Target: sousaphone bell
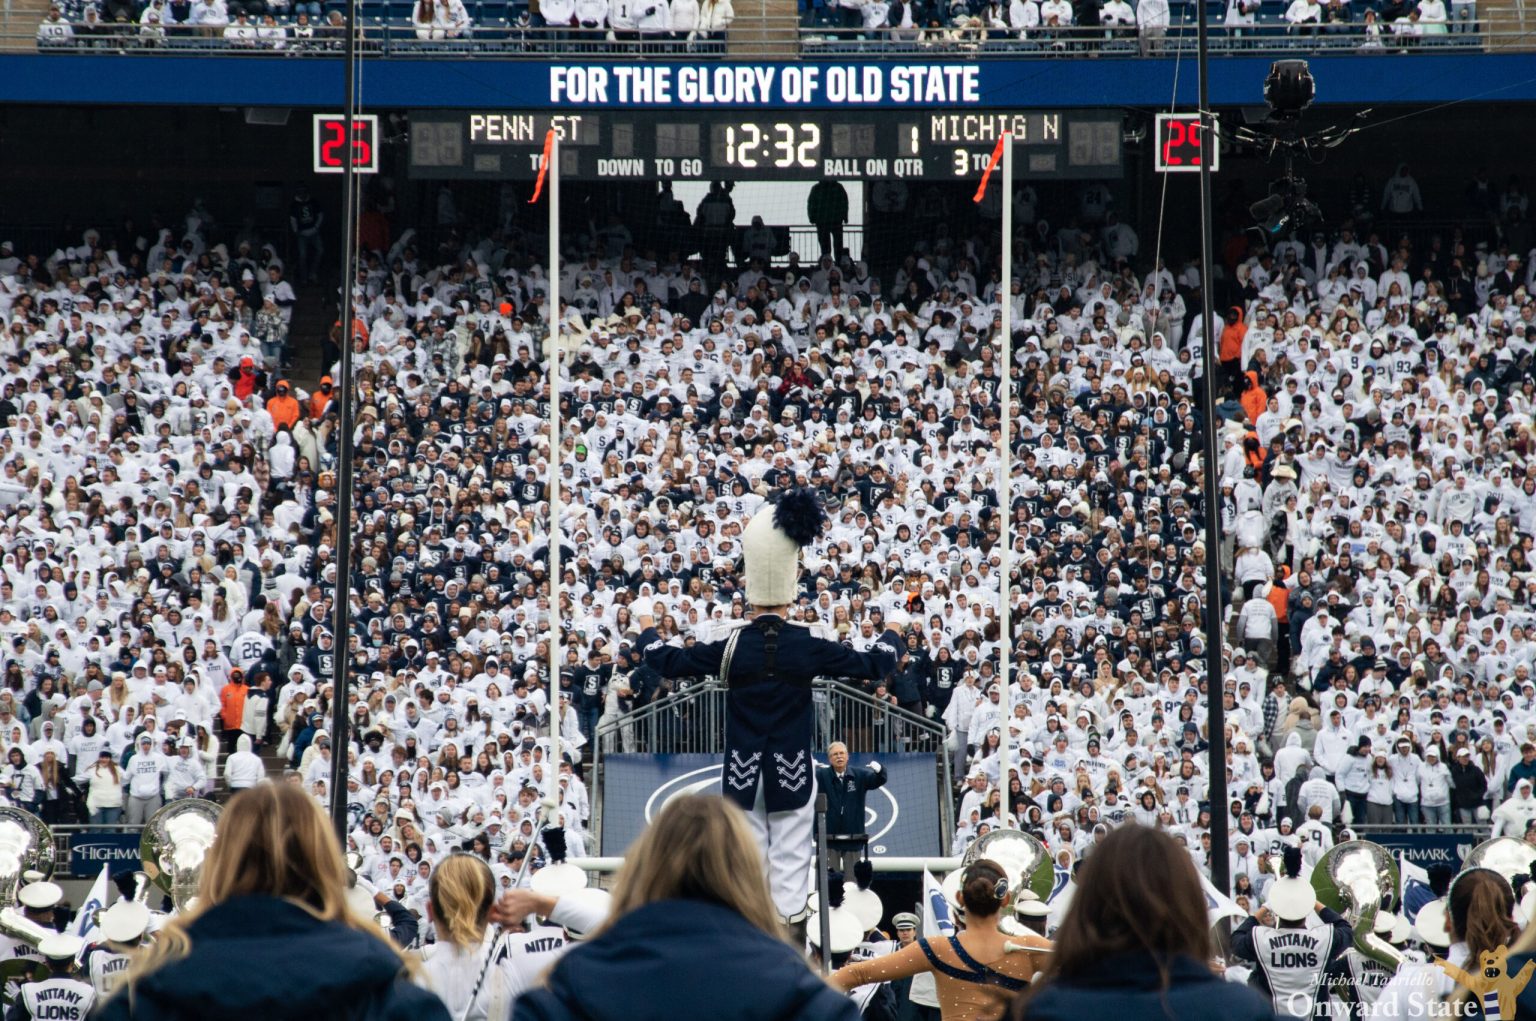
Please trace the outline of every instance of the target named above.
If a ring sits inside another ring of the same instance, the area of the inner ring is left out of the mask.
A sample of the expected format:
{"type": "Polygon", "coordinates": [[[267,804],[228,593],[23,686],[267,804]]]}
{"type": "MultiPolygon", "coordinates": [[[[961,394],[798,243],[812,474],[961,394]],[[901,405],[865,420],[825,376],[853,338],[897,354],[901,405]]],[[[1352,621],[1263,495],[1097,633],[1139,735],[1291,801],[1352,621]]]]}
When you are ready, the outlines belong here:
{"type": "Polygon", "coordinates": [[[194,906],[206,857],[216,836],[216,825],[222,811],[222,807],[210,800],[186,798],[172,802],[155,813],[144,827],[140,847],[143,870],[154,884],[170,897],[177,912],[185,912],[194,906]]]}
{"type": "Polygon", "coordinates": [[[1325,853],[1313,869],[1311,883],[1319,902],[1342,915],[1350,924],[1354,933],[1354,946],[1362,955],[1395,971],[1405,960],[1401,953],[1374,933],[1375,922],[1385,900],[1395,896],[1399,886],[1399,869],[1391,853],[1384,847],[1371,841],[1355,840],[1338,844],[1325,853]]]}

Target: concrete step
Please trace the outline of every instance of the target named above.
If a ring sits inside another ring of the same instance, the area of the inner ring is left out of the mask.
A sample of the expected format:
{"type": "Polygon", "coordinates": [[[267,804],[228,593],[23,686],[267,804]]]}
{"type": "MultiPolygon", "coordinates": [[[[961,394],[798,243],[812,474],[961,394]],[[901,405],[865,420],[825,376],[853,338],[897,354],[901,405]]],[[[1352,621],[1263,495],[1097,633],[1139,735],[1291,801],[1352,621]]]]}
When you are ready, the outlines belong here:
{"type": "Polygon", "coordinates": [[[305,285],[297,289],[294,317],[290,326],[289,343],[291,367],[287,375],[297,386],[313,390],[328,367],[322,363],[322,343],[336,320],[335,287],[305,285]]]}
{"type": "Polygon", "coordinates": [[[35,32],[38,25],[44,18],[51,6],[51,0],[10,0],[5,4],[3,17],[0,21],[3,32],[0,36],[0,50],[15,52],[36,52],[35,32]]]}
{"type": "Polygon", "coordinates": [[[727,41],[728,55],[735,57],[782,56],[787,49],[794,50],[799,22],[797,0],[760,0],[756,4],[744,3],[735,7],[736,17],[731,26],[727,41]]]}
{"type": "Polygon", "coordinates": [[[1528,24],[1535,24],[1524,12],[1521,4],[1480,4],[1477,13],[1490,50],[1528,50],[1536,48],[1536,40],[1526,35],[1528,24]]]}

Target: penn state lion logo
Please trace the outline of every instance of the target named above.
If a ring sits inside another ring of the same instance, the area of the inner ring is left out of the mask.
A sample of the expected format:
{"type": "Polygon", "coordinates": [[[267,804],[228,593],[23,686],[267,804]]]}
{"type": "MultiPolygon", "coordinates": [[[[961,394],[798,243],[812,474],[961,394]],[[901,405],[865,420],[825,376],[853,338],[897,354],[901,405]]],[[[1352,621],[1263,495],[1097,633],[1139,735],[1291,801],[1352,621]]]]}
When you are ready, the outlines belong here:
{"type": "Polygon", "coordinates": [[[1476,974],[1471,974],[1443,959],[1436,958],[1434,962],[1451,978],[1474,993],[1480,1003],[1485,1003],[1490,992],[1497,997],[1498,1016],[1503,1019],[1513,1019],[1516,1015],[1516,999],[1536,971],[1536,961],[1528,961],[1516,976],[1507,975],[1508,946],[1500,945],[1495,951],[1481,951],[1476,974]]]}

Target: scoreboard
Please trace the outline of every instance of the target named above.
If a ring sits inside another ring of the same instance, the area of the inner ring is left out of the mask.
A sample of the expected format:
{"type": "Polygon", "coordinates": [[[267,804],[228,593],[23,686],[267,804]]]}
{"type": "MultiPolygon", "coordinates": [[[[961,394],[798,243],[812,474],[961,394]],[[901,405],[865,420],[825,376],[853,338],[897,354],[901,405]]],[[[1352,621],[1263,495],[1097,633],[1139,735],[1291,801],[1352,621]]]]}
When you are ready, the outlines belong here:
{"type": "Polygon", "coordinates": [[[640,110],[558,113],[422,110],[409,114],[409,171],[415,179],[531,179],[537,174],[547,130],[558,132],[560,174],[571,180],[775,180],[900,178],[937,181],[969,178],[983,170],[999,137],[1012,132],[1019,178],[1068,179],[1118,178],[1122,173],[1121,115],[1099,111],[830,111],[809,109],[794,111],[694,111],[685,117],[673,112],[640,110]]]}

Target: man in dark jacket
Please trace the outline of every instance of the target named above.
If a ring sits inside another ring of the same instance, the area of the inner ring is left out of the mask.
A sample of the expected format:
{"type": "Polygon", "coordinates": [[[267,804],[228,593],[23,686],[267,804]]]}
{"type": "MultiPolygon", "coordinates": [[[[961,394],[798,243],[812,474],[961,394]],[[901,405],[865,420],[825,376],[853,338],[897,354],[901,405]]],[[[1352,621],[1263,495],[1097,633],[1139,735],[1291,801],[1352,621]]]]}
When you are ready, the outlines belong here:
{"type": "Polygon", "coordinates": [[[807,200],[807,217],[817,230],[820,254],[837,260],[843,248],[843,225],[848,220],[849,201],[847,192],[839,182],[826,178],[812,187],[807,200]]]}
{"type": "Polygon", "coordinates": [[[1478,819],[1478,809],[1487,809],[1487,778],[1482,769],[1474,762],[1470,748],[1463,746],[1458,748],[1449,767],[1452,781],[1452,804],[1454,821],[1464,824],[1475,824],[1486,820],[1478,819]]]}
{"type": "Polygon", "coordinates": [[[850,875],[868,840],[865,830],[866,810],[865,799],[867,792],[883,786],[888,778],[880,764],[874,760],[866,767],[850,766],[848,748],[841,742],[834,742],[827,749],[829,765],[818,767],[816,773],[817,789],[827,794],[828,801],[826,819],[828,839],[828,868],[850,875]]]}

